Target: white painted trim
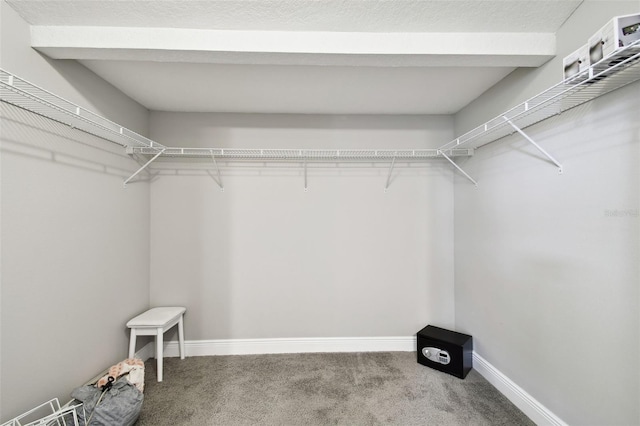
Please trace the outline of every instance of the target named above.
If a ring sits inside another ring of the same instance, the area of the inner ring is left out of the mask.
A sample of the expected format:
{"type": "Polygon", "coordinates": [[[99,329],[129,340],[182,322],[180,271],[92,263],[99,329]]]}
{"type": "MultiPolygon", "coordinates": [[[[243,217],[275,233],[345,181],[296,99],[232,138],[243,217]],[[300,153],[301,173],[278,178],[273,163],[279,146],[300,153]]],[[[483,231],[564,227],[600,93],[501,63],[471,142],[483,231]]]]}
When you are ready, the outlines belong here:
{"type": "Polygon", "coordinates": [[[252,31],[143,27],[65,26],[32,25],[30,29],[32,47],[59,47],[93,49],[121,49],[231,52],[264,53],[378,54],[497,55],[556,55],[556,38],[555,33],[528,32],[390,32],[280,31],[252,31]]]}
{"type": "Polygon", "coordinates": [[[515,405],[529,417],[533,421],[538,425],[547,425],[566,426],[568,425],[538,401],[515,383],[482,357],[473,351],[473,368],[502,393],[515,405]]]}
{"type": "MultiPolygon", "coordinates": [[[[403,351],[410,352],[416,350],[416,336],[392,336],[390,337],[344,337],[322,338],[283,338],[261,339],[230,339],[208,340],[185,341],[185,348],[186,356],[238,355],[255,354],[339,352],[362,352],[403,351]]],[[[164,357],[179,357],[178,341],[165,342],[164,357]]]]}
{"type": "Polygon", "coordinates": [[[427,32],[390,32],[386,33],[366,32],[278,31],[250,31],[171,28],[146,28],[79,26],[45,26],[35,25],[30,27],[32,47],[55,59],[100,60],[138,60],[172,62],[215,63],[282,64],[282,55],[289,59],[284,62],[295,64],[301,54],[318,58],[309,64],[309,58],[304,58],[305,64],[334,65],[345,65],[344,56],[360,57],[368,56],[368,65],[393,66],[399,55],[427,58],[413,64],[449,66],[496,66],[496,60],[504,67],[540,66],[556,54],[556,36],[552,33],[504,33],[454,32],[439,33],[427,32]],[[287,55],[296,55],[297,59],[287,55]]]}

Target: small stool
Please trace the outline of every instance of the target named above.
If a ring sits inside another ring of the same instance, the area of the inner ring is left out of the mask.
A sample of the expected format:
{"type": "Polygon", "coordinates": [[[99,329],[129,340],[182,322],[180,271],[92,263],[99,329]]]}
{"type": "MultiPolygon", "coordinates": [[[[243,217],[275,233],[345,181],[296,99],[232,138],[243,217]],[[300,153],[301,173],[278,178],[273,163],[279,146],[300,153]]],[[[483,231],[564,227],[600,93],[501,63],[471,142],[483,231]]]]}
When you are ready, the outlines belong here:
{"type": "Polygon", "coordinates": [[[157,307],[149,310],[135,317],[127,322],[126,326],[131,329],[130,335],[129,352],[129,358],[133,358],[135,353],[136,341],[136,336],[151,335],[156,336],[157,381],[162,382],[163,364],[163,334],[178,323],[179,349],[181,359],[185,359],[184,341],[183,318],[186,308],[182,307],[157,307]]]}

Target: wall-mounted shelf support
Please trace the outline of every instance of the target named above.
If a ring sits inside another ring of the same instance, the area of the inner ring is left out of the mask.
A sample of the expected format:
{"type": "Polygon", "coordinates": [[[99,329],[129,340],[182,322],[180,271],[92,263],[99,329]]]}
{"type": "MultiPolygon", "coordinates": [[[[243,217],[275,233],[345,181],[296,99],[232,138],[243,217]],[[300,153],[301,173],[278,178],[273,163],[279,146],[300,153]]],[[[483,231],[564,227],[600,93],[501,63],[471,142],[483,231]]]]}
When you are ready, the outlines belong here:
{"type": "Polygon", "coordinates": [[[475,185],[477,186],[478,185],[476,181],[472,178],[448,156],[443,152],[445,151],[439,151],[440,156],[441,155],[447,160],[460,172],[470,181],[475,185]]]}
{"type": "Polygon", "coordinates": [[[305,155],[304,157],[304,191],[307,192],[308,192],[308,188],[307,173],[307,159],[305,155]]]}
{"type": "Polygon", "coordinates": [[[217,179],[214,179],[218,185],[220,189],[221,192],[224,192],[224,186],[221,177],[221,173],[214,154],[213,155],[213,151],[211,151],[211,156],[213,163],[215,166],[217,174],[217,179]]]}
{"type": "Polygon", "coordinates": [[[384,191],[386,193],[390,184],[390,181],[396,158],[396,155],[394,154],[389,170],[388,174],[384,191]]]}
{"type": "Polygon", "coordinates": [[[506,117],[503,117],[509,125],[510,125],[520,134],[528,141],[532,144],[545,156],[558,167],[560,175],[563,173],[563,168],[561,164],[551,155],[523,131],[510,120],[506,117]]]}
{"type": "Polygon", "coordinates": [[[132,175],[127,179],[124,182],[124,187],[126,187],[127,183],[130,181],[141,172],[154,161],[161,155],[162,155],[165,150],[165,148],[163,148],[154,156],[146,163],[132,175]]]}

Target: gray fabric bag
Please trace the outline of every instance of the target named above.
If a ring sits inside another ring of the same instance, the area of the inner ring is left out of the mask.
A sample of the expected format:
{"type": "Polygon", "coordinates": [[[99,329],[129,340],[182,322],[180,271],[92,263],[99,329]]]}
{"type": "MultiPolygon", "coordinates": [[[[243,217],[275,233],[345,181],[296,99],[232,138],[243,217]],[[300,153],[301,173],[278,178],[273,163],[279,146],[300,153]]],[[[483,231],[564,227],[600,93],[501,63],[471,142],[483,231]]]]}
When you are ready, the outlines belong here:
{"type": "Polygon", "coordinates": [[[70,396],[83,403],[85,411],[86,418],[79,418],[79,423],[81,426],[129,426],[133,425],[139,416],[141,410],[144,397],[142,392],[125,379],[123,378],[114,382],[110,388],[104,392],[92,385],[83,386],[75,389],[70,396]],[[90,419],[90,423],[87,425],[85,422],[90,419]]]}

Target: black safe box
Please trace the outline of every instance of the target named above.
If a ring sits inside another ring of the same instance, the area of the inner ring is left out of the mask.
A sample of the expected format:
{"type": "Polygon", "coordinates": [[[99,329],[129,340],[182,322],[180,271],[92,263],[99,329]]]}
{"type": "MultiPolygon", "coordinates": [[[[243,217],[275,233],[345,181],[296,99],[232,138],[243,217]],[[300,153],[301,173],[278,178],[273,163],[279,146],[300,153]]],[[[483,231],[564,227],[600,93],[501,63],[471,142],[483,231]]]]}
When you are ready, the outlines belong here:
{"type": "Polygon", "coordinates": [[[417,332],[417,359],[418,363],[455,376],[463,380],[472,368],[472,355],[473,347],[472,336],[429,325],[417,332]]]}

